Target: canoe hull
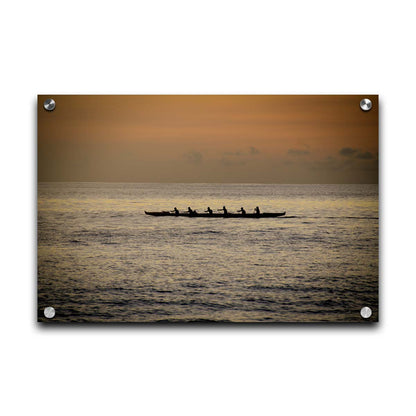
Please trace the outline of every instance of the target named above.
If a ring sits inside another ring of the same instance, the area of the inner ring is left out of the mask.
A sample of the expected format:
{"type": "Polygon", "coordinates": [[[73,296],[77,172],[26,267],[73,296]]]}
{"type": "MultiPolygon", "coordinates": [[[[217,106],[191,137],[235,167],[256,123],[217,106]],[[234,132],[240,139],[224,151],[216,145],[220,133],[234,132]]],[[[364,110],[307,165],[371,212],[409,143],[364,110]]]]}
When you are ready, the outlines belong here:
{"type": "Polygon", "coordinates": [[[243,215],[235,213],[229,213],[225,215],[222,213],[215,213],[211,214],[207,213],[195,213],[197,214],[181,213],[177,214],[165,211],[159,212],[151,212],[145,211],[145,215],[158,216],[183,217],[196,217],[217,218],[215,217],[224,218],[269,218],[285,216],[286,212],[276,213],[259,213],[261,214],[249,213],[243,215]]]}

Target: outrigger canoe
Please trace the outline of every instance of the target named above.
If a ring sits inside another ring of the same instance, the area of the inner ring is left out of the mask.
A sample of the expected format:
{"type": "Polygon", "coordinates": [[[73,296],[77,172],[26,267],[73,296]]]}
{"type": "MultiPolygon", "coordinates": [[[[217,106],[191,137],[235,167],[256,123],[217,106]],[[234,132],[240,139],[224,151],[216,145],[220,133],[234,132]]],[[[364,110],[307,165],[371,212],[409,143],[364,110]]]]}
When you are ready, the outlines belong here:
{"type": "Polygon", "coordinates": [[[251,213],[241,214],[235,213],[229,213],[225,214],[221,213],[211,213],[213,214],[205,213],[197,213],[189,214],[188,212],[184,212],[176,214],[168,211],[155,212],[151,212],[145,211],[145,214],[155,216],[170,216],[177,217],[177,216],[184,217],[211,217],[234,218],[264,218],[279,217],[284,216],[287,212],[275,213],[259,213],[261,214],[251,213]]]}

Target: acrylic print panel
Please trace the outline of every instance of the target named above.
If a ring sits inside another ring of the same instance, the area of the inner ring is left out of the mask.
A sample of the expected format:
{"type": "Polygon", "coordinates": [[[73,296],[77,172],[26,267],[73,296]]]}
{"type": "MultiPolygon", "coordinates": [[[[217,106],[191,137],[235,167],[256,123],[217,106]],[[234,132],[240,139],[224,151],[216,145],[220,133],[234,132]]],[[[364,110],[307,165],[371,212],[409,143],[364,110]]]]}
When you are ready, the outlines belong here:
{"type": "Polygon", "coordinates": [[[225,323],[328,322],[374,322],[378,320],[378,97],[373,95],[318,96],[61,96],[38,96],[38,319],[43,322],[212,322],[225,323]]]}

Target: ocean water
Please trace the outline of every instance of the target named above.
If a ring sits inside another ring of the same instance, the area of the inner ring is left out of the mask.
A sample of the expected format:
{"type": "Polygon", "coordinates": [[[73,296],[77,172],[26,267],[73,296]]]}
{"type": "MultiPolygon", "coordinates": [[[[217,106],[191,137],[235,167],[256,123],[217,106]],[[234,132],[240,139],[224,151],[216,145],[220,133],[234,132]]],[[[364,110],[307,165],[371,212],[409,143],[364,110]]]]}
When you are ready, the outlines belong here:
{"type": "Polygon", "coordinates": [[[369,321],[378,321],[378,185],[286,185],[252,184],[166,184],[134,183],[38,183],[38,318],[44,322],[43,309],[47,306],[54,306],[57,315],[50,321],[65,322],[292,322],[364,322],[359,310],[367,305],[374,311],[369,321]],[[207,207],[220,208],[224,205],[232,212],[243,206],[249,213],[257,204],[263,212],[287,211],[286,217],[261,219],[158,217],[146,216],[143,211],[169,210],[176,206],[184,210],[189,206],[202,212],[207,207]]]}

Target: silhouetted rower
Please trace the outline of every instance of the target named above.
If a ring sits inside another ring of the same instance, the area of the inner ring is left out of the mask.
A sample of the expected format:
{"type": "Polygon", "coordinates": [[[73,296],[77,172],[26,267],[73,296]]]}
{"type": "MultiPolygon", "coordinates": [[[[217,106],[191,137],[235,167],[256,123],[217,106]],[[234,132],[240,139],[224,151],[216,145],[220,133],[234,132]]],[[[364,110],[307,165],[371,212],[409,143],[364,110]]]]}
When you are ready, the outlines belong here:
{"type": "Polygon", "coordinates": [[[209,213],[211,216],[213,213],[213,212],[211,208],[209,206],[205,212],[209,213]]]}
{"type": "Polygon", "coordinates": [[[179,212],[177,208],[175,207],[173,211],[175,215],[179,215],[179,212]]]}
{"type": "Polygon", "coordinates": [[[260,215],[260,210],[258,206],[254,209],[256,215],[260,215]]]}
{"type": "Polygon", "coordinates": [[[242,215],[245,215],[246,213],[246,212],[242,206],[241,209],[236,212],[241,212],[242,215]]]}
{"type": "Polygon", "coordinates": [[[196,214],[196,210],[192,210],[189,206],[188,208],[188,211],[189,215],[195,215],[196,214]]]}
{"type": "Polygon", "coordinates": [[[222,210],[225,216],[226,215],[228,214],[228,212],[225,206],[224,205],[222,209],[219,210],[221,211],[222,210]]]}

